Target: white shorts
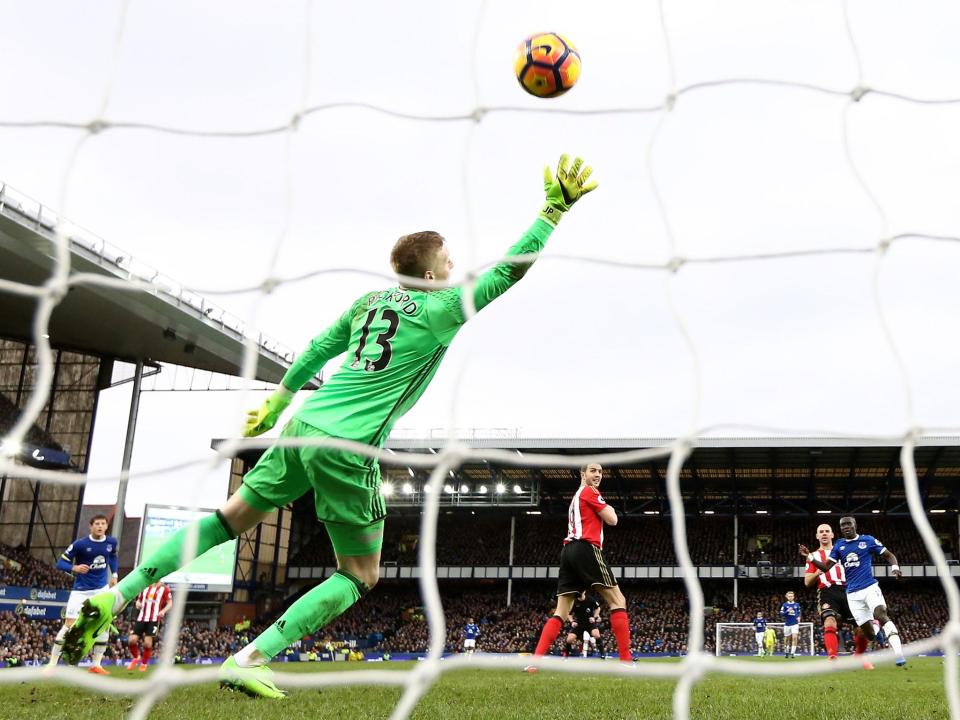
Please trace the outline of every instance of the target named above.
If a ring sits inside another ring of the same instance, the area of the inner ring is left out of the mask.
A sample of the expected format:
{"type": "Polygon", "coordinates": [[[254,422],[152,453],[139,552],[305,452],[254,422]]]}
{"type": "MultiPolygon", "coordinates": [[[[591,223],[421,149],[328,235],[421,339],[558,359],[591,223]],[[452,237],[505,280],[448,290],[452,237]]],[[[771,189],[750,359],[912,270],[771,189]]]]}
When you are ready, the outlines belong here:
{"type": "Polygon", "coordinates": [[[474,648],[476,644],[476,640],[474,639],[465,639],[463,644],[465,649],[466,648],[474,648]]]}
{"type": "Polygon", "coordinates": [[[794,625],[784,625],[783,634],[785,638],[800,634],[799,633],[799,623],[794,625]]]}
{"type": "Polygon", "coordinates": [[[757,645],[762,645],[763,643],[764,638],[765,634],[764,632],[757,632],[759,633],[755,633],[756,641],[757,645]]]}
{"type": "Polygon", "coordinates": [[[879,606],[886,604],[878,583],[874,583],[866,588],[848,593],[847,598],[849,608],[858,626],[870,621],[874,619],[874,609],[879,606]]]}
{"type": "Polygon", "coordinates": [[[109,589],[109,585],[102,588],[91,590],[72,590],[68,599],[65,613],[65,617],[69,619],[76,619],[80,613],[81,607],[85,600],[92,597],[97,594],[109,589]]]}

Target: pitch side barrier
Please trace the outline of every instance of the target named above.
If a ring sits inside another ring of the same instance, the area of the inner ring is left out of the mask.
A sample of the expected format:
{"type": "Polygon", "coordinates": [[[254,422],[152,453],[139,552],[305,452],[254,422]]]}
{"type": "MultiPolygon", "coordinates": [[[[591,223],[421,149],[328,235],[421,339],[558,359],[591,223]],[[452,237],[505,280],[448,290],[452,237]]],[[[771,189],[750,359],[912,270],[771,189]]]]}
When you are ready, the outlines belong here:
{"type": "MultiPolygon", "coordinates": [[[[557,579],[559,566],[438,566],[434,571],[437,579],[471,580],[509,579],[518,580],[557,579]]],[[[763,567],[740,565],[719,565],[715,566],[699,566],[695,569],[700,579],[779,579],[802,578],[804,574],[804,566],[773,566],[763,567]]],[[[683,569],[679,566],[619,566],[611,565],[611,569],[620,580],[683,579],[683,569]]],[[[336,566],[320,566],[316,567],[288,567],[288,579],[292,581],[321,579],[331,576],[336,570],[336,566]]],[[[417,579],[423,576],[418,566],[390,566],[380,567],[380,579],[417,579]]],[[[905,577],[936,578],[941,576],[936,565],[901,565],[901,571],[905,577]]],[[[889,576],[888,567],[879,565],[874,568],[875,576],[882,579],[889,576]]],[[[949,576],[960,577],[960,565],[949,565],[949,576]]]]}

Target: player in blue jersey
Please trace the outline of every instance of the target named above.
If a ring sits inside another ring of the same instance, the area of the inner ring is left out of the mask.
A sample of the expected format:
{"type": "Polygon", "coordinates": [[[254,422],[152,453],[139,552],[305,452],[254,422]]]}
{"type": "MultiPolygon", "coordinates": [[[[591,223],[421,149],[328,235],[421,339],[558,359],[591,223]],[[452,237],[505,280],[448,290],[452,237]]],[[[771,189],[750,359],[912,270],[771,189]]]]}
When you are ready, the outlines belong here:
{"type": "Polygon", "coordinates": [[[474,618],[470,617],[463,630],[464,640],[464,653],[471,656],[475,651],[476,645],[476,641],[480,633],[480,628],[476,625],[474,618]]]}
{"type": "Polygon", "coordinates": [[[839,525],[842,539],[835,543],[827,560],[823,563],[802,544],[799,549],[801,553],[806,553],[808,561],[823,572],[828,572],[836,564],[843,564],[847,582],[846,587],[848,604],[855,621],[870,640],[875,639],[876,632],[873,619],[880,623],[888,641],[897,656],[896,663],[899,667],[906,663],[898,630],[888,615],[884,598],[873,572],[873,556],[883,557],[890,566],[890,573],[898,579],[902,578],[897,558],[878,540],[872,536],[858,533],[855,518],[847,516],[840,519],[839,525]]]}
{"type": "Polygon", "coordinates": [[[755,630],[755,638],[757,646],[757,656],[764,656],[764,637],[767,626],[767,622],[761,611],[758,611],[753,623],[755,630]]]}
{"type": "Polygon", "coordinates": [[[801,608],[799,603],[795,602],[795,595],[793,591],[788,591],[785,595],[785,601],[781,606],[779,613],[784,623],[784,642],[785,658],[791,658],[795,657],[799,634],[799,624],[801,616],[801,608]]]}
{"type": "MultiPolygon", "coordinates": [[[[62,649],[64,636],[79,616],[82,604],[88,598],[116,584],[118,565],[118,545],[116,539],[107,535],[108,519],[105,515],[94,515],[89,522],[90,535],[74,540],[57,561],[56,568],[74,574],[74,584],[68,600],[65,616],[65,622],[55,638],[49,663],[50,667],[57,665],[62,649]]],[[[93,664],[89,671],[98,674],[110,674],[100,665],[109,639],[109,628],[96,638],[93,650],[93,664]]]]}

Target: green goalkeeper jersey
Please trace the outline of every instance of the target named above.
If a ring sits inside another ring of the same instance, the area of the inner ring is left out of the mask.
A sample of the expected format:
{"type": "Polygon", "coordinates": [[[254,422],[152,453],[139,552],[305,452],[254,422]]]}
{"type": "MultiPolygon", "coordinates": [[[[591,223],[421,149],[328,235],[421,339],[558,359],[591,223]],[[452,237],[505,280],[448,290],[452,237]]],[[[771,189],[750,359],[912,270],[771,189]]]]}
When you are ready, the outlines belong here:
{"type": "MultiPolygon", "coordinates": [[[[331,359],[346,351],[344,363],[324,384],[305,401],[296,418],[332,436],[382,446],[396,421],[415,404],[428,386],[454,337],[466,320],[461,287],[428,291],[397,286],[364,294],[337,321],[314,339],[283,377],[283,386],[297,391],[331,359]]],[[[521,279],[531,263],[499,263],[477,278],[472,295],[475,307],[478,312],[521,279]]],[[[539,218],[506,255],[539,253],[554,228],[548,221],[539,218]]]]}

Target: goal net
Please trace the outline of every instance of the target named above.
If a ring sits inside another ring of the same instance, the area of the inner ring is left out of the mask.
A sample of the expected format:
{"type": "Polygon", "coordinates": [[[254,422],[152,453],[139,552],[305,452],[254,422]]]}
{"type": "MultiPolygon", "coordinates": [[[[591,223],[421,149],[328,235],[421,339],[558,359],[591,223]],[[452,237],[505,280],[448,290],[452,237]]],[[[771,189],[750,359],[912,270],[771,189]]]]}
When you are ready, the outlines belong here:
{"type": "MultiPolygon", "coordinates": [[[[563,229],[584,239],[576,258],[548,248],[540,264],[602,274],[565,276],[549,300],[564,299],[563,314],[539,312],[536,323],[498,303],[488,314],[528,334],[516,342],[458,343],[461,365],[450,367],[449,407],[433,408],[451,438],[435,454],[397,453],[332,439],[296,443],[334,447],[431,473],[422,516],[417,572],[429,630],[429,653],[413,670],[283,674],[284,688],[379,684],[403,689],[391,719],[404,720],[443,673],[462,668],[522,669],[527,657],[461,656],[441,662],[447,633],[435,567],[439,500],[448,474],[468,460],[574,469],[589,460],[614,465],[669,458],[665,483],[675,554],[689,600],[688,654],[678,663],[645,663],[635,677],[674,679],[673,718],[688,720],[693,689],[709,673],[751,676],[815,674],[860,669],[853,657],[833,663],[760,663],[724,657],[723,647],[750,646],[752,628],[718,627],[717,657],[704,649],[704,593],[686,538],[686,461],[703,436],[850,437],[898,446],[907,506],[948,600],[949,620],[938,635],[907,644],[909,656],[942,649],[950,719],[960,720],[960,594],[924,508],[913,451],[926,433],[957,434],[957,403],[933,412],[915,397],[922,386],[951,393],[956,345],[934,345],[956,321],[952,296],[938,297],[936,283],[904,283],[892,256],[937,266],[944,293],[957,289],[949,252],[960,245],[954,188],[957,91],[936,82],[957,72],[929,73],[916,95],[904,90],[896,73],[873,81],[874,64],[886,60],[911,73],[938,52],[957,57],[950,28],[957,3],[936,6],[951,19],[899,33],[920,6],[892,3],[745,3],[739,22],[761,36],[756,48],[700,46],[725,34],[716,29],[731,3],[614,3],[595,33],[596,45],[621,48],[595,75],[615,79],[610,96],[592,93],[586,51],[582,89],[586,107],[551,105],[492,90],[479,79],[479,66],[506,68],[516,40],[544,24],[540,4],[480,2],[464,28],[419,28],[461,3],[440,3],[415,13],[326,11],[307,1],[288,13],[224,5],[186,4],[164,32],[153,28],[168,4],[121,1],[117,5],[62,3],[52,12],[76,16],[16,25],[32,3],[10,14],[8,45],[26,53],[32,37],[47,38],[5,78],[4,172],[30,133],[47,133],[22,175],[58,168],[52,204],[61,216],[25,201],[18,212],[48,234],[55,263],[43,280],[0,278],[0,292],[35,300],[32,337],[38,367],[21,415],[0,443],[0,474],[45,485],[117,481],[26,467],[12,459],[47,404],[55,371],[51,317],[69,290],[161,292],[150,276],[107,277],[71,268],[71,247],[80,231],[63,217],[90,225],[94,198],[104,198],[116,214],[140,219],[130,235],[149,234],[156,250],[181,239],[199,292],[250,294],[242,376],[249,385],[256,373],[258,328],[268,305],[307,280],[317,297],[269,317],[338,313],[344,297],[325,294],[350,275],[387,286],[385,263],[365,265],[372,241],[410,231],[384,218],[444,224],[463,238],[467,288],[517,231],[500,207],[526,192],[513,175],[563,151],[583,152],[614,199],[605,213],[573,215],[563,229]],[[496,407],[499,426],[515,406],[555,407],[558,425],[572,416],[570,392],[593,375],[611,383],[582,391],[606,412],[583,414],[600,424],[614,404],[629,408],[618,436],[637,437],[637,417],[665,407],[659,447],[605,455],[530,455],[469,447],[455,439],[462,406],[511,381],[521,384],[496,407]],[[821,34],[803,43],[791,17],[762,26],[787,32],[772,38],[753,21],[774,6],[790,6],[840,50],[826,57],[821,34]],[[783,421],[781,392],[795,385],[810,389],[802,405],[818,412],[810,423],[783,421]],[[927,165],[877,178],[891,152],[919,162],[914,144],[932,136],[927,165]],[[104,56],[99,90],[75,86],[76,62],[104,56]],[[466,381],[466,357],[490,349],[491,382],[466,381]],[[884,419],[866,429],[838,411],[874,408],[884,419]],[[423,93],[443,101],[428,113],[408,94],[412,75],[423,93]],[[944,359],[943,376],[911,373],[921,357],[944,359]],[[821,316],[778,303],[781,289],[793,300],[814,298],[821,316]],[[32,66],[61,50],[63,66],[31,79],[32,66]],[[761,308],[751,333],[737,334],[734,321],[751,307],[761,308]],[[42,102],[19,107],[13,83],[42,92],[42,102]],[[260,33],[282,32],[281,53],[261,52],[260,33]],[[833,337],[796,340],[796,318],[833,337]],[[218,264],[230,255],[245,255],[243,273],[223,274],[218,264]],[[792,62],[765,62],[783,40],[797,55],[792,62]],[[206,82],[191,95],[161,93],[195,77],[206,82]],[[762,397],[763,410],[744,415],[738,402],[747,394],[762,397]],[[191,209],[194,219],[217,218],[209,237],[183,219],[191,209]],[[551,383],[553,364],[575,371],[578,380],[551,383]],[[513,348],[547,348],[545,357],[518,360],[513,348]],[[615,306],[603,294],[616,286],[634,293],[615,306]],[[464,51],[472,60],[466,73],[446,59],[464,51]],[[567,316],[580,304],[590,311],[582,327],[567,316]],[[330,258],[341,245],[358,253],[343,263],[330,258]],[[620,353],[607,346],[623,335],[636,342],[620,353]],[[922,210],[908,213],[896,201],[909,194],[922,210]],[[842,209],[841,217],[815,218],[820,206],[842,209]],[[46,87],[56,76],[71,84],[66,94],[46,87]],[[603,178],[604,163],[623,180],[617,188],[603,178]],[[603,250],[613,237],[630,240],[614,253],[603,250]],[[155,199],[147,208],[130,207],[136,194],[155,199]],[[850,364],[846,358],[862,345],[870,354],[850,364]],[[886,13],[888,34],[875,32],[879,13],[886,13]],[[655,83],[647,96],[632,94],[640,83],[655,83]],[[194,61],[196,54],[217,58],[210,68],[194,61]],[[197,123],[200,106],[220,113],[197,123]],[[297,90],[271,93],[292,77],[297,90]],[[809,146],[802,141],[815,126],[822,131],[809,146]],[[329,46],[339,38],[347,43],[342,56],[329,46]],[[414,51],[428,59],[412,73],[414,51]],[[583,338],[604,338],[603,353],[583,338]],[[892,129],[870,124],[893,115],[892,129]],[[154,63],[130,68],[138,56],[154,63]],[[589,154],[604,139],[613,146],[589,154]],[[830,272],[837,285],[818,284],[830,272]],[[598,357],[595,373],[582,365],[598,357]]],[[[159,670],[140,686],[129,717],[140,720],[174,687],[216,680],[216,668],[186,672],[173,664],[176,642],[166,642],[159,670]]],[[[167,462],[200,487],[241,449],[230,441],[188,464],[167,462]]],[[[130,694],[130,683],[65,669],[62,680],[117,695],[130,694]]],[[[567,673],[618,673],[617,664],[544,658],[542,668],[567,673]]],[[[44,681],[39,667],[0,672],[0,684],[44,681]]],[[[179,592],[167,621],[168,638],[180,631],[187,594],[179,592]]],[[[558,14],[558,31],[591,20],[558,14]]],[[[582,13],[601,13],[606,4],[579,3],[582,13]]],[[[810,624],[800,638],[812,652],[810,624]]],[[[269,438],[245,446],[266,448],[269,438]]]]}
{"type": "MultiPolygon", "coordinates": [[[[716,637],[715,656],[740,656],[757,655],[762,645],[757,643],[756,634],[752,623],[732,623],[722,622],[716,624],[716,637]]],[[[799,622],[798,627],[798,638],[796,651],[798,655],[812,655],[816,654],[814,642],[814,624],[809,622],[799,622]]],[[[781,655],[785,653],[783,623],[767,623],[767,628],[775,630],[776,642],[773,652],[774,655],[781,655]]]]}

